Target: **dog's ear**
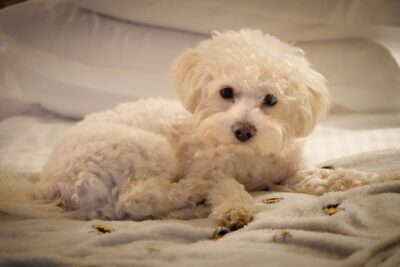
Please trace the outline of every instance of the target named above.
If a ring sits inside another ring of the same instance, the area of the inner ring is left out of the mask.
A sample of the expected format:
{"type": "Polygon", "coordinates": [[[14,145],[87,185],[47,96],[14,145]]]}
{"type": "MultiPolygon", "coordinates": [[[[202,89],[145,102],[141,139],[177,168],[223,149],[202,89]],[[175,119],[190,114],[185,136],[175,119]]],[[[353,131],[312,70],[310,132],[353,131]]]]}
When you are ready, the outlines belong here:
{"type": "Polygon", "coordinates": [[[191,49],[182,53],[176,60],[171,70],[170,75],[171,82],[177,93],[177,94],[183,105],[189,112],[193,113],[195,110],[201,97],[201,81],[203,80],[204,74],[200,65],[201,56],[195,49],[191,49]]]}
{"type": "Polygon", "coordinates": [[[299,101],[296,109],[295,134],[296,137],[304,137],[310,134],[314,128],[318,120],[326,115],[328,111],[329,107],[329,93],[326,85],[326,81],[324,77],[319,73],[310,68],[304,71],[303,75],[305,83],[298,88],[297,89],[298,94],[296,97],[299,101]]]}

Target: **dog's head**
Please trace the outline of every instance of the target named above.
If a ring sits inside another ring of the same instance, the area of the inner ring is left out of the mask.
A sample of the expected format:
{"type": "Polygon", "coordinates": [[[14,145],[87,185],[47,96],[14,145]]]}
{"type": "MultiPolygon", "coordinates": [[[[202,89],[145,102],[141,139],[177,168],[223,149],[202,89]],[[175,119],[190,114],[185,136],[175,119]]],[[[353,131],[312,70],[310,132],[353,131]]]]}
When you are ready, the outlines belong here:
{"type": "Polygon", "coordinates": [[[282,150],[295,138],[305,137],[311,132],[319,118],[325,114],[328,108],[328,93],[323,76],[312,69],[302,50],[285,43],[273,37],[254,30],[243,30],[236,32],[214,33],[212,39],[201,42],[196,48],[188,50],[179,56],[171,72],[171,79],[179,97],[185,108],[194,115],[198,129],[198,134],[203,142],[214,144],[233,144],[247,146],[263,154],[278,152],[282,150]]]}

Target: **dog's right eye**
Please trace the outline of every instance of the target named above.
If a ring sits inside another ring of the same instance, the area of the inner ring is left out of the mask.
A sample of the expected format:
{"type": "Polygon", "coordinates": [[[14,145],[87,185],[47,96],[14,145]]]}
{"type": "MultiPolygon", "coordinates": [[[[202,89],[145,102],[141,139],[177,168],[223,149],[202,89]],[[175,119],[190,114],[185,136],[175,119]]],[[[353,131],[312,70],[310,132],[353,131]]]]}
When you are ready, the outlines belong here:
{"type": "Polygon", "coordinates": [[[221,89],[220,92],[221,97],[225,99],[232,99],[234,96],[234,92],[232,88],[231,87],[228,87],[221,89]]]}

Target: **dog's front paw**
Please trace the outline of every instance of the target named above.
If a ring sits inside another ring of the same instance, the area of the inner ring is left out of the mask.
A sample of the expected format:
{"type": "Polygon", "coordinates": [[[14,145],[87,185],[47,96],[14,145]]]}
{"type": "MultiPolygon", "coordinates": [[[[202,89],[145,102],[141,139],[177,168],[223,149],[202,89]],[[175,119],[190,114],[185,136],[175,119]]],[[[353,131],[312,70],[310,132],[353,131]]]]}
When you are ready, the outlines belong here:
{"type": "Polygon", "coordinates": [[[245,208],[241,207],[236,207],[238,208],[233,208],[226,211],[220,220],[220,224],[223,226],[228,228],[229,230],[234,231],[239,229],[243,227],[253,220],[253,215],[255,214],[251,211],[245,208]]]}

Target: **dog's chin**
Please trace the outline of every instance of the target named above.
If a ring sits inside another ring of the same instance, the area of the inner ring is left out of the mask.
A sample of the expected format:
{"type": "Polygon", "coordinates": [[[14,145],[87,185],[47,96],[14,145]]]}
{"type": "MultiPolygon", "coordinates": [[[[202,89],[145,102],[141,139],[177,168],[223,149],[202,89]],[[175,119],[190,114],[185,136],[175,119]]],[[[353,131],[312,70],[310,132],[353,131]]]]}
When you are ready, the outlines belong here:
{"type": "Polygon", "coordinates": [[[241,142],[234,137],[231,128],[232,122],[219,120],[219,118],[214,116],[215,117],[208,118],[202,121],[198,126],[198,135],[203,144],[207,146],[229,146],[236,147],[239,149],[249,149],[261,155],[273,154],[282,152],[288,145],[290,138],[287,129],[278,124],[265,125],[259,128],[256,135],[246,142],[241,142]]]}

